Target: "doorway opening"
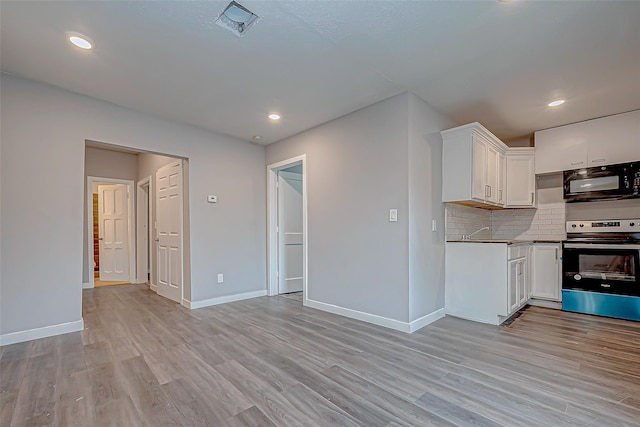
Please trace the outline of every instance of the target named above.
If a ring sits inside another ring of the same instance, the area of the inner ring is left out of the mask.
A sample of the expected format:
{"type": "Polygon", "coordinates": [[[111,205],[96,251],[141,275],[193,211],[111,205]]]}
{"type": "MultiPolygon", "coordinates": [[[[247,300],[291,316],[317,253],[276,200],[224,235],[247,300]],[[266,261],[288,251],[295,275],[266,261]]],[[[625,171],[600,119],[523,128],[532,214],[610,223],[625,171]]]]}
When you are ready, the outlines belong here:
{"type": "Polygon", "coordinates": [[[300,300],[306,305],[309,290],[308,279],[307,207],[306,172],[306,155],[296,157],[267,166],[268,182],[268,238],[269,242],[268,253],[268,296],[285,295],[289,298],[300,300]]]}
{"type": "Polygon", "coordinates": [[[83,289],[115,284],[145,284],[160,295],[187,306],[190,287],[190,276],[189,272],[190,254],[188,249],[190,237],[188,219],[188,159],[144,151],[87,140],[85,145],[86,207],[85,246],[83,265],[83,289]]]}
{"type": "Polygon", "coordinates": [[[134,230],[132,219],[135,211],[133,204],[133,193],[134,185],[133,181],[101,177],[87,176],[87,217],[93,219],[88,224],[88,265],[93,267],[89,275],[89,287],[95,287],[133,283],[136,276],[135,255],[133,248],[135,248],[134,230]]]}

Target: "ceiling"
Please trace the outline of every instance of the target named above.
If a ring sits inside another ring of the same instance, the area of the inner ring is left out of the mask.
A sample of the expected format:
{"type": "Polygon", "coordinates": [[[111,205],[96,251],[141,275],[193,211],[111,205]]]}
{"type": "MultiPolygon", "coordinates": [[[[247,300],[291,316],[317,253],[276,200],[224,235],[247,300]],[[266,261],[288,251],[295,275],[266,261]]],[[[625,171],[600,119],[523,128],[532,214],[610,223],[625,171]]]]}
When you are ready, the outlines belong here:
{"type": "Polygon", "coordinates": [[[640,1],[468,1],[239,1],[262,19],[241,38],[212,23],[228,1],[156,2],[135,1],[27,2],[0,2],[0,62],[2,71],[47,83],[116,104],[251,141],[254,135],[261,135],[260,144],[269,144],[407,90],[412,92],[460,124],[478,121],[504,140],[529,136],[533,131],[640,108],[640,1]],[[93,51],[83,51],[67,43],[67,30],[88,35],[95,43],[93,51]],[[559,97],[568,100],[562,107],[547,107],[547,103],[559,97]],[[277,124],[270,121],[266,114],[276,111],[283,117],[277,124]]]}

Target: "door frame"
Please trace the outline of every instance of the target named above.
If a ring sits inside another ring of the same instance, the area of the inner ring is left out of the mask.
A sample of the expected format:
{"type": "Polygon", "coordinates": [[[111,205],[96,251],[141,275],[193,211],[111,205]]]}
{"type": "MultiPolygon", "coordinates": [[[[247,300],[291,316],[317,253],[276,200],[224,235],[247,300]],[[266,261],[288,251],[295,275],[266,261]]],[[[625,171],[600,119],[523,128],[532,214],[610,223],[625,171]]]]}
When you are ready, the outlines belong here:
{"type": "Polygon", "coordinates": [[[306,154],[302,154],[267,166],[267,191],[268,235],[267,262],[268,272],[267,294],[270,296],[278,295],[278,267],[279,263],[277,226],[278,222],[278,202],[277,193],[278,171],[300,164],[302,165],[303,193],[302,195],[303,225],[303,305],[307,305],[309,285],[308,278],[308,238],[307,215],[308,207],[307,184],[307,169],[306,154]]]}
{"type": "Polygon", "coordinates": [[[137,182],[136,186],[137,190],[136,199],[136,224],[137,228],[136,241],[137,270],[136,283],[145,283],[148,281],[152,290],[155,290],[151,278],[151,274],[147,275],[151,270],[150,260],[151,256],[151,246],[153,240],[151,218],[153,218],[153,206],[151,202],[153,195],[153,183],[150,175],[137,182]],[[145,236],[144,228],[145,223],[147,226],[147,232],[145,236]],[[145,237],[148,243],[144,246],[145,237]],[[147,187],[146,192],[144,187],[147,187]]]}
{"type": "Polygon", "coordinates": [[[87,207],[87,226],[88,262],[87,267],[89,271],[89,280],[87,288],[94,288],[95,284],[94,275],[94,264],[95,260],[94,256],[93,233],[93,183],[118,184],[127,185],[128,194],[128,210],[127,214],[128,222],[129,269],[129,282],[134,283],[137,277],[136,268],[135,224],[133,220],[135,195],[134,190],[134,180],[128,180],[109,178],[91,176],[87,176],[87,187],[86,191],[87,207]]]}

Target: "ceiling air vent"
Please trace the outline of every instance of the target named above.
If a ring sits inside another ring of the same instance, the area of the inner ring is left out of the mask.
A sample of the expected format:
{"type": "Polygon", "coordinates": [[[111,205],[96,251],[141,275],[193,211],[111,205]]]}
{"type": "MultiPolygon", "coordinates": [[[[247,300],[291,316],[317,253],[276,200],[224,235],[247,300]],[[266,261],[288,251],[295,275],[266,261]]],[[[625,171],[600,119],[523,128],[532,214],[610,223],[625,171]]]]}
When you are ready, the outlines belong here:
{"type": "Polygon", "coordinates": [[[243,6],[233,0],[218,17],[215,22],[219,26],[228,30],[239,36],[243,35],[261,18],[243,6]]]}

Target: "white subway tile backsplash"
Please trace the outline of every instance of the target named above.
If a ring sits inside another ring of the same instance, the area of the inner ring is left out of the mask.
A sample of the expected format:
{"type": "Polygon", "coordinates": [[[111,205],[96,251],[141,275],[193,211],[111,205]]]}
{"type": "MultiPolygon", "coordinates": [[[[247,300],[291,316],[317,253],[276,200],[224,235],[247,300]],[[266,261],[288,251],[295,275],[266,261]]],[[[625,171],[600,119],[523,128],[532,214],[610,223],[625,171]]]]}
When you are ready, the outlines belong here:
{"type": "Polygon", "coordinates": [[[479,239],[548,239],[566,240],[565,226],[566,216],[564,203],[540,204],[537,209],[512,209],[492,211],[453,204],[446,204],[446,239],[451,240],[458,240],[465,234],[469,234],[485,226],[490,226],[490,230],[479,233],[474,236],[479,239]]]}
{"type": "Polygon", "coordinates": [[[512,210],[494,211],[491,216],[492,238],[497,239],[537,239],[535,238],[564,240],[566,238],[565,227],[565,207],[564,203],[552,203],[554,204],[539,205],[536,210],[512,210]]]}
{"type": "MultiPolygon", "coordinates": [[[[470,234],[486,226],[491,227],[491,212],[486,210],[448,203],[446,206],[446,218],[445,231],[447,240],[458,240],[462,238],[462,235],[470,234]]],[[[473,236],[479,239],[487,239],[491,238],[491,234],[490,230],[485,230],[473,236]]]]}

